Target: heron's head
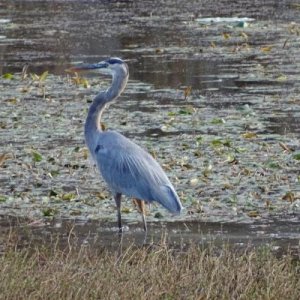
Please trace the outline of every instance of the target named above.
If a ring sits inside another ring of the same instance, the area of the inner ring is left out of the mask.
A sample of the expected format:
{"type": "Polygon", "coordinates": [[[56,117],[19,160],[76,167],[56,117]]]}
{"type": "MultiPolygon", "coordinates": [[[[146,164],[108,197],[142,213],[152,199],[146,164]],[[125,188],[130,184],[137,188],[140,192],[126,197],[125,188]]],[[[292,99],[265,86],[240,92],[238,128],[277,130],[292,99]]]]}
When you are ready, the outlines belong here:
{"type": "Polygon", "coordinates": [[[114,75],[119,75],[128,76],[129,73],[127,64],[121,59],[116,57],[112,57],[98,63],[88,64],[84,64],[74,67],[70,68],[68,71],[74,72],[89,71],[98,72],[102,74],[116,76],[114,75]]]}

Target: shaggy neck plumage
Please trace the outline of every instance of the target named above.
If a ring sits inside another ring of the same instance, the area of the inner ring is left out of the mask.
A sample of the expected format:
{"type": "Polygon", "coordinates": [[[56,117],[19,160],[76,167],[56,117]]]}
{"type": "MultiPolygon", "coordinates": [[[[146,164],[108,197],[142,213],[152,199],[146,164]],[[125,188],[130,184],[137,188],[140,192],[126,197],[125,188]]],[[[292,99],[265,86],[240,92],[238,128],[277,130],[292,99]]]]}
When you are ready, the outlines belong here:
{"type": "Polygon", "coordinates": [[[89,109],[88,115],[85,124],[85,137],[86,143],[90,151],[93,155],[96,145],[98,141],[98,135],[102,132],[101,125],[101,117],[104,110],[106,106],[106,104],[116,99],[124,90],[127,83],[128,77],[128,73],[122,70],[123,71],[116,74],[113,74],[112,83],[111,87],[108,90],[100,92],[95,98],[89,109]]]}

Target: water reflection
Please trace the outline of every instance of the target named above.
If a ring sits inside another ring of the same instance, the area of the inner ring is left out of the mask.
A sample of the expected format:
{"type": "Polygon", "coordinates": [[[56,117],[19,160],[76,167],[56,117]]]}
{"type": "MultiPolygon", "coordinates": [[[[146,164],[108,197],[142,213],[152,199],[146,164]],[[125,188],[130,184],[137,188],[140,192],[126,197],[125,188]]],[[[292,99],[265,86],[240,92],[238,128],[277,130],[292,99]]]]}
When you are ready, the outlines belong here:
{"type": "MultiPolygon", "coordinates": [[[[60,66],[75,60],[94,60],[104,56],[121,55],[122,50],[136,46],[141,48],[156,49],[167,47],[199,47],[191,52],[196,53],[210,44],[204,41],[208,33],[203,30],[190,29],[181,22],[188,22],[194,20],[200,15],[205,16],[239,14],[263,20],[274,18],[295,20],[295,11],[288,6],[289,1],[269,1],[257,6],[246,0],[235,3],[231,1],[221,1],[216,8],[214,3],[207,1],[199,5],[193,2],[183,4],[182,1],[171,1],[167,4],[160,1],[145,1],[141,2],[131,1],[57,1],[4,1],[1,7],[0,17],[12,19],[11,24],[0,29],[0,34],[5,33],[8,40],[1,42],[2,53],[1,62],[6,68],[21,68],[24,63],[30,63],[33,67],[40,66],[49,68],[54,74],[60,74],[64,68],[60,66]]],[[[134,53],[133,57],[139,59],[139,64],[143,66],[145,62],[141,54],[134,53]]],[[[189,69],[193,73],[193,65],[187,61],[189,69]]],[[[170,77],[171,83],[177,84],[176,79],[170,77]]],[[[211,62],[213,66],[216,62],[211,62]]]]}

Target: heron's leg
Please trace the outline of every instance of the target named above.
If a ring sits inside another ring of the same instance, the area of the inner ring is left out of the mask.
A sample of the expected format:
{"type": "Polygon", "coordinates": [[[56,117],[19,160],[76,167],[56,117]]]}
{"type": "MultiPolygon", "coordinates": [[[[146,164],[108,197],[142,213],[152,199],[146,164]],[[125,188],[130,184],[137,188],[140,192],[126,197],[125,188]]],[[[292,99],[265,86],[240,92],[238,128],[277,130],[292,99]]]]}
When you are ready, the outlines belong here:
{"type": "Polygon", "coordinates": [[[144,229],[145,232],[147,232],[147,226],[145,214],[145,203],[144,201],[139,199],[135,199],[135,203],[136,203],[138,207],[140,212],[141,212],[142,218],[144,229]]]}
{"type": "Polygon", "coordinates": [[[116,193],[114,197],[116,203],[117,209],[117,213],[118,223],[119,233],[122,233],[123,229],[122,227],[121,216],[121,198],[122,194],[120,193],[116,193]]]}

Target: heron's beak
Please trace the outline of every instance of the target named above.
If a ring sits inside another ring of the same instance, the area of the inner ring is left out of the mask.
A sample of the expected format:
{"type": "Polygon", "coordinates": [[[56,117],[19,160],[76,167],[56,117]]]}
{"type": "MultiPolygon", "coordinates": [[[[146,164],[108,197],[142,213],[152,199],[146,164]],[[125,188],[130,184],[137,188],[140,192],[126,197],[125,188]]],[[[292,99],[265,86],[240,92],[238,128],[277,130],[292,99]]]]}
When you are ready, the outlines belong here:
{"type": "Polygon", "coordinates": [[[76,66],[70,68],[65,70],[68,73],[82,72],[87,71],[91,71],[99,69],[104,69],[108,67],[108,64],[105,62],[98,62],[100,63],[88,64],[84,64],[76,66]]]}

